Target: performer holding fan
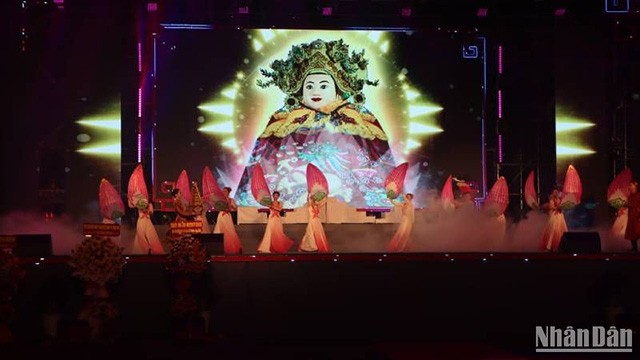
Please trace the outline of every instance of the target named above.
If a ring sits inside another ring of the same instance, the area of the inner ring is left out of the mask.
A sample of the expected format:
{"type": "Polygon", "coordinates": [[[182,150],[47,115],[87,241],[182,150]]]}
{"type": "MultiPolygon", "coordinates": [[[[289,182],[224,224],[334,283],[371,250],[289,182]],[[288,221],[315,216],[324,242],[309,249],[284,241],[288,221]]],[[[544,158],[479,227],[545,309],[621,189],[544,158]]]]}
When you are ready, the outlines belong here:
{"type": "Polygon", "coordinates": [[[314,164],[308,164],[306,172],[308,195],[308,204],[309,218],[307,227],[299,248],[300,251],[313,252],[321,252],[325,253],[330,251],[326,235],[321,221],[319,216],[321,207],[325,205],[328,197],[328,181],[322,172],[314,164]]]}
{"type": "Polygon", "coordinates": [[[277,190],[273,192],[273,199],[270,195],[270,191],[260,164],[255,164],[251,180],[251,190],[254,197],[261,205],[269,207],[269,215],[267,224],[264,235],[257,249],[258,253],[269,253],[273,252],[280,253],[285,253],[290,249],[294,242],[285,234],[280,214],[283,208],[282,204],[279,200],[280,194],[277,190]]]}
{"type": "Polygon", "coordinates": [[[409,193],[405,194],[404,198],[404,202],[399,202],[395,200],[402,193],[405,179],[408,167],[408,163],[405,162],[393,169],[386,179],[385,184],[385,189],[387,196],[394,205],[402,209],[402,217],[399,226],[387,247],[387,251],[394,252],[401,252],[405,250],[409,243],[414,221],[414,215],[413,194],[409,193]]]}
{"type": "Polygon", "coordinates": [[[138,219],[136,227],[136,235],[134,241],[133,248],[135,253],[152,254],[164,254],[164,250],[161,244],[160,239],[150,217],[153,213],[154,209],[148,198],[148,192],[144,178],[143,169],[140,163],[135,169],[130,178],[128,185],[128,203],[131,208],[137,208],[138,212],[138,219]]]}
{"type": "Polygon", "coordinates": [[[209,207],[219,211],[215,227],[213,233],[222,233],[224,237],[224,250],[225,254],[238,254],[242,252],[241,242],[235,228],[230,212],[238,210],[235,201],[229,197],[232,188],[226,187],[221,190],[209,168],[205,167],[203,171],[203,200],[209,207]]]}

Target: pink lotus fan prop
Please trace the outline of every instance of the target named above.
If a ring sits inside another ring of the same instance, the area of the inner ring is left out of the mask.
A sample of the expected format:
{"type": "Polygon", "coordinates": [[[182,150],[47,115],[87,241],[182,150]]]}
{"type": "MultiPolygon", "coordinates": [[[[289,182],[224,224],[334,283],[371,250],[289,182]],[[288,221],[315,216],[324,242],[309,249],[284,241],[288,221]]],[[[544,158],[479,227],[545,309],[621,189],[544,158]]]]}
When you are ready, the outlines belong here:
{"type": "Polygon", "coordinates": [[[582,192],[582,186],[580,178],[577,171],[573,166],[574,165],[569,165],[566,174],[563,189],[563,194],[560,206],[564,209],[572,209],[580,203],[582,192]]]}
{"type": "Polygon", "coordinates": [[[455,208],[455,203],[452,182],[452,176],[450,175],[445,182],[441,194],[441,199],[444,209],[451,209],[455,208]]]}
{"type": "Polygon", "coordinates": [[[629,190],[628,188],[629,184],[632,180],[632,171],[628,168],[626,168],[618,174],[609,185],[607,194],[607,198],[610,205],[615,208],[618,209],[625,205],[627,201],[629,194],[629,190]]]}
{"type": "Polygon", "coordinates": [[[505,178],[501,176],[494,184],[491,189],[485,202],[484,206],[485,210],[493,213],[497,216],[503,214],[506,209],[508,205],[509,201],[508,185],[505,178]]]}
{"type": "Polygon", "coordinates": [[[386,194],[389,199],[395,199],[402,193],[404,185],[404,181],[407,173],[408,167],[408,162],[404,162],[393,169],[388,175],[385,180],[385,190],[386,194]]]}
{"type": "Polygon", "coordinates": [[[182,170],[176,182],[175,187],[180,190],[181,195],[184,200],[185,205],[191,203],[191,188],[189,178],[186,170],[182,170]]]}
{"type": "Polygon", "coordinates": [[[535,209],[539,209],[539,202],[537,193],[534,182],[534,171],[531,171],[528,176],[526,181],[524,189],[525,201],[530,208],[535,209]]]}
{"type": "Polygon", "coordinates": [[[226,211],[228,208],[228,204],[225,196],[223,191],[219,186],[212,173],[208,166],[203,169],[202,180],[203,195],[202,193],[203,200],[209,208],[213,208],[217,211],[226,211]]]}
{"type": "Polygon", "coordinates": [[[319,168],[314,165],[310,163],[307,166],[306,172],[307,186],[308,191],[311,197],[316,201],[320,201],[327,197],[329,193],[328,181],[325,176],[319,168]]]}
{"type": "Polygon", "coordinates": [[[136,207],[140,209],[145,209],[148,205],[149,196],[147,188],[144,177],[143,169],[140,163],[134,170],[129,180],[128,186],[128,190],[127,194],[129,207],[136,207]]]}
{"type": "Polygon", "coordinates": [[[100,183],[99,190],[99,200],[101,213],[103,217],[111,220],[120,218],[124,215],[125,207],[122,199],[119,193],[107,179],[102,178],[100,183]]]}
{"type": "Polygon", "coordinates": [[[256,164],[253,169],[252,173],[251,182],[251,191],[253,196],[261,205],[266,206],[271,206],[272,202],[271,193],[265,178],[263,170],[260,164],[256,164]]]}

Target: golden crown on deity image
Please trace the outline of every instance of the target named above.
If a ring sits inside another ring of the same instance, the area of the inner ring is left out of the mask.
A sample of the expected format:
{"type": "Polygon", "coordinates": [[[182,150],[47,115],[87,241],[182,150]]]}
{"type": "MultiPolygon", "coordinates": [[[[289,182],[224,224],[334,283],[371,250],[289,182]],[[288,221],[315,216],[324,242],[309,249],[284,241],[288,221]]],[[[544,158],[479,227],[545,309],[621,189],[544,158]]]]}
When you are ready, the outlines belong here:
{"type": "Polygon", "coordinates": [[[378,80],[372,81],[368,80],[367,71],[368,60],[364,59],[364,50],[357,52],[353,51],[349,56],[349,47],[342,39],[335,41],[325,41],[318,39],[312,42],[293,46],[289,52],[287,59],[274,61],[270,66],[272,70],[260,69],[263,76],[268,77],[268,81],[257,80],[257,85],[264,88],[274,85],[290,96],[301,100],[300,90],[307,75],[317,73],[324,73],[330,75],[334,79],[343,99],[354,96],[358,102],[365,102],[361,92],[365,85],[378,86],[378,80]]]}

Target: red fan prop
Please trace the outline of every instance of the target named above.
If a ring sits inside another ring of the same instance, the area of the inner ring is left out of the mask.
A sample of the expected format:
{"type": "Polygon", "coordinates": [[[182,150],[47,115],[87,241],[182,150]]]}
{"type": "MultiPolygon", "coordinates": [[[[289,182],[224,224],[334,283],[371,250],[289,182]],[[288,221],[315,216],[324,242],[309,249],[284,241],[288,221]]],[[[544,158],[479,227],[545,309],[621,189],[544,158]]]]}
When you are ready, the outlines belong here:
{"type": "Polygon", "coordinates": [[[508,185],[505,178],[501,176],[494,184],[491,189],[484,204],[484,210],[492,213],[496,216],[502,215],[508,206],[509,200],[508,185]]]}
{"type": "Polygon", "coordinates": [[[318,202],[322,200],[328,196],[329,192],[328,182],[325,176],[319,168],[314,165],[310,163],[308,164],[306,169],[307,189],[310,195],[314,200],[318,202]]]}
{"type": "Polygon", "coordinates": [[[101,213],[103,217],[112,220],[121,218],[124,215],[125,209],[123,201],[119,193],[107,179],[102,178],[100,183],[99,190],[99,200],[101,213]]]}
{"type": "Polygon", "coordinates": [[[610,205],[615,208],[618,209],[625,205],[627,201],[629,194],[629,190],[628,188],[629,184],[632,180],[632,171],[628,168],[626,168],[618,174],[609,185],[607,194],[607,198],[610,205]]]}
{"type": "Polygon", "coordinates": [[[228,204],[224,193],[219,186],[212,173],[208,166],[203,169],[202,180],[202,184],[203,192],[202,196],[203,200],[209,208],[213,208],[217,211],[226,211],[228,208],[228,204]]]}
{"type": "Polygon", "coordinates": [[[386,194],[389,199],[395,199],[403,192],[404,182],[408,168],[408,162],[404,162],[393,169],[389,174],[385,180],[385,190],[386,194]]]}
{"type": "Polygon", "coordinates": [[[525,197],[525,201],[530,208],[535,209],[539,209],[539,202],[537,193],[534,181],[535,180],[534,175],[534,171],[531,171],[529,174],[525,183],[524,193],[525,197]]]}
{"type": "Polygon", "coordinates": [[[138,164],[130,177],[128,184],[128,190],[127,194],[129,207],[136,207],[140,209],[146,209],[148,205],[148,192],[144,177],[143,169],[141,164],[138,164]]]}
{"type": "Polygon", "coordinates": [[[189,178],[186,170],[182,170],[176,182],[175,187],[180,190],[181,195],[184,200],[185,205],[190,204],[192,200],[191,197],[191,188],[189,178]]]}
{"type": "Polygon", "coordinates": [[[252,173],[251,180],[251,190],[252,194],[255,199],[259,203],[263,206],[271,206],[272,202],[271,193],[269,188],[261,166],[258,162],[254,167],[252,173]]]}
{"type": "Polygon", "coordinates": [[[445,182],[441,194],[441,200],[444,208],[446,209],[450,209],[455,208],[455,200],[453,191],[452,180],[452,176],[450,175],[445,182]]]}
{"type": "Polygon", "coordinates": [[[579,175],[577,171],[573,166],[574,165],[569,165],[566,174],[563,189],[563,193],[561,203],[560,205],[562,209],[571,209],[580,204],[581,197],[582,193],[582,186],[581,181],[579,175]]]}

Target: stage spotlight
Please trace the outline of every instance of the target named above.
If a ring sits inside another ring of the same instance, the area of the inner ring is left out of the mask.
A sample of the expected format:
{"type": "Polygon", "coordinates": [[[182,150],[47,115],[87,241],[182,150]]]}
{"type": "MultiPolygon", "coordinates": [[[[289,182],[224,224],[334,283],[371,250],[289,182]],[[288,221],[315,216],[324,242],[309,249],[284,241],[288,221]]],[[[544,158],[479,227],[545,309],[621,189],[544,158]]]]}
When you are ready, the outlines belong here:
{"type": "Polygon", "coordinates": [[[322,15],[325,16],[331,16],[332,14],[332,7],[323,7],[322,10],[322,15]]]}
{"type": "Polygon", "coordinates": [[[558,17],[564,16],[566,12],[566,9],[564,8],[558,8],[554,10],[554,15],[558,17]]]}
{"type": "Polygon", "coordinates": [[[480,17],[486,17],[488,13],[488,9],[486,8],[479,8],[477,11],[477,16],[480,17]]]}
{"type": "Polygon", "coordinates": [[[593,154],[596,152],[592,150],[587,148],[573,146],[569,146],[558,144],[556,147],[556,155],[560,157],[561,156],[569,156],[588,155],[593,154]]]}
{"type": "Polygon", "coordinates": [[[147,3],[147,11],[150,12],[154,12],[158,10],[158,4],[154,2],[149,2],[151,3],[147,3]]]}
{"type": "Polygon", "coordinates": [[[238,14],[249,14],[250,12],[249,6],[242,6],[238,8],[238,14]]]}
{"type": "Polygon", "coordinates": [[[412,9],[408,7],[403,7],[400,12],[402,17],[410,17],[412,14],[412,9]]]}

